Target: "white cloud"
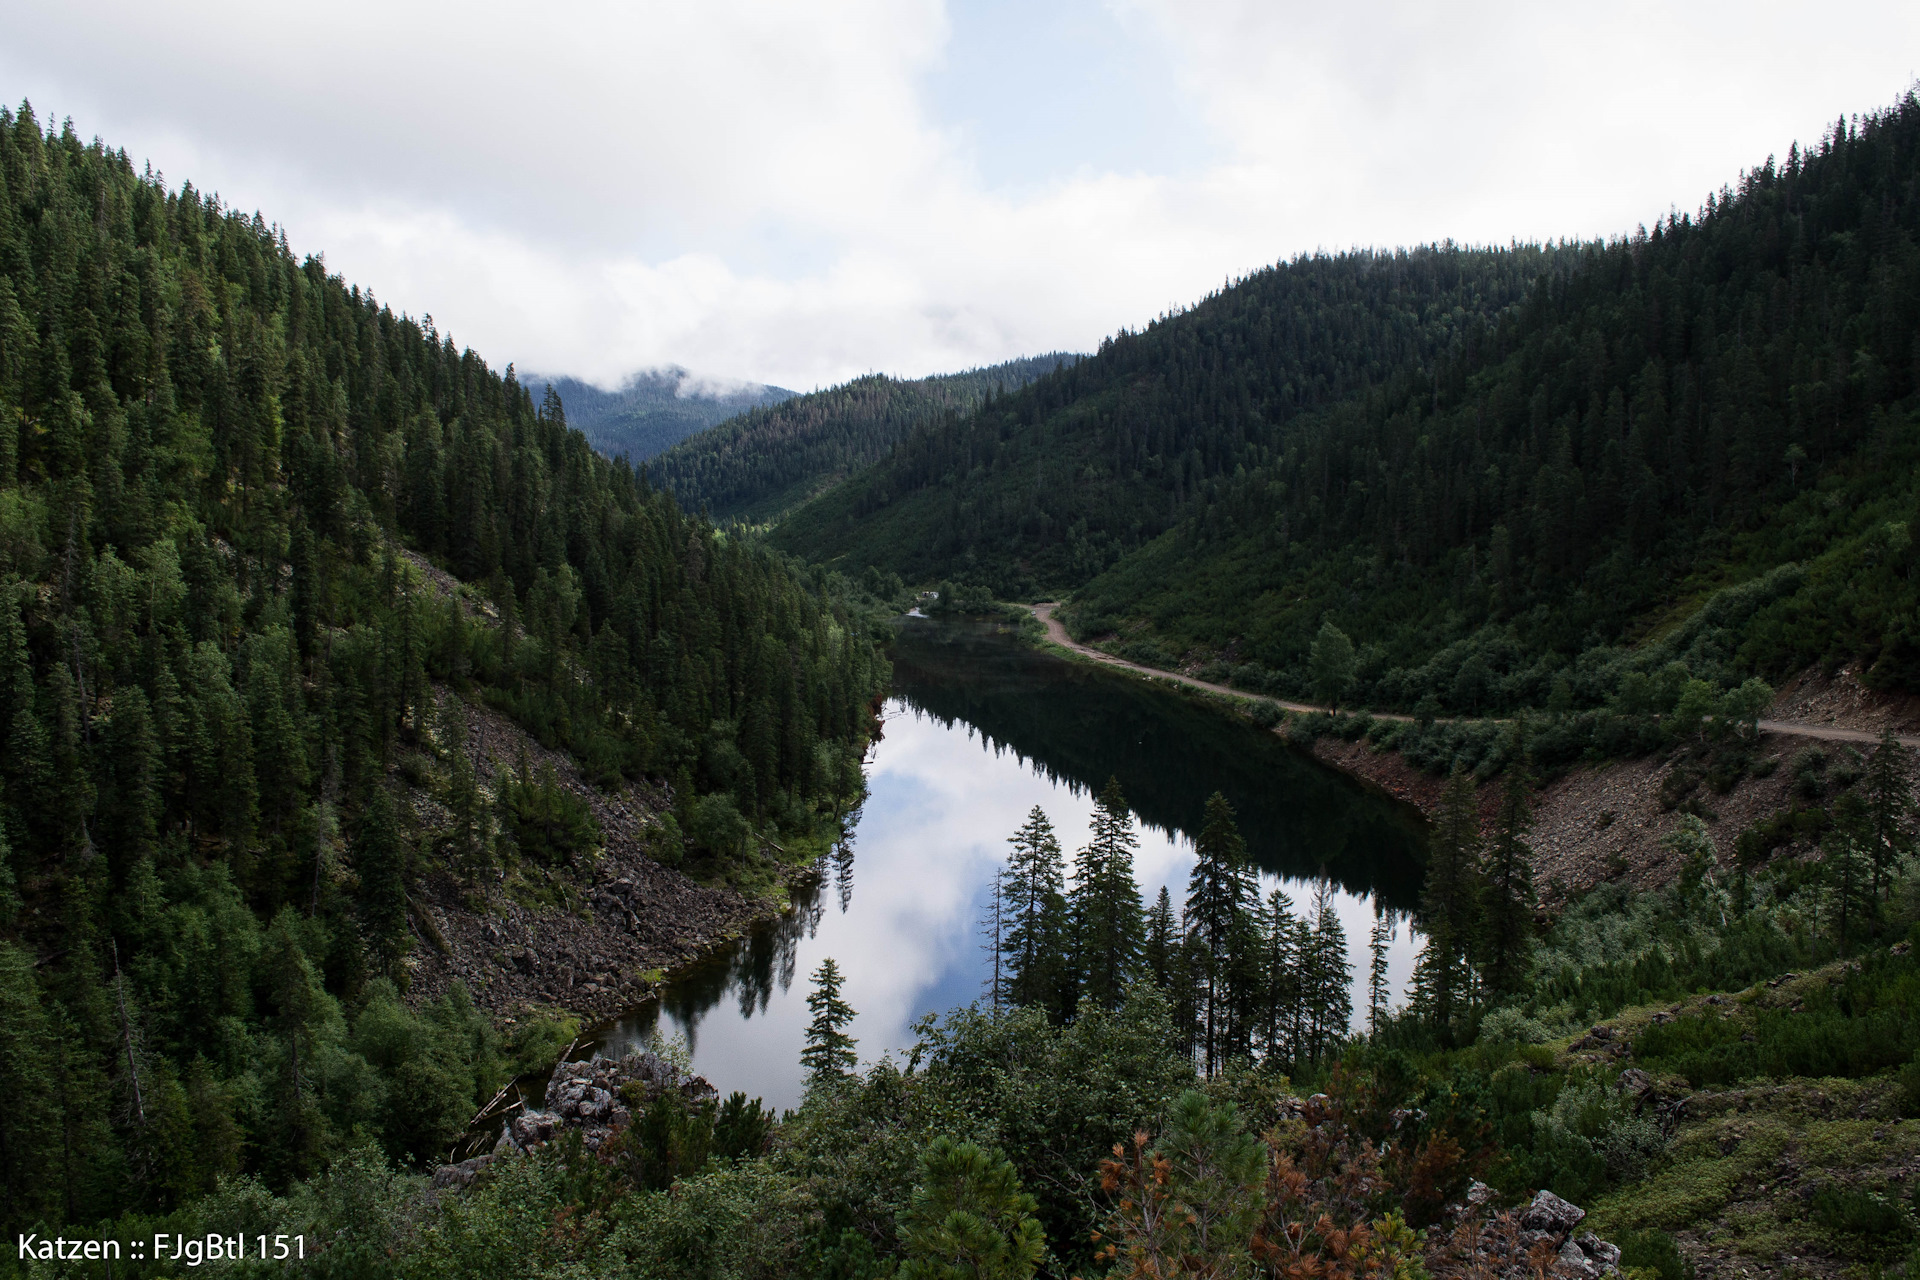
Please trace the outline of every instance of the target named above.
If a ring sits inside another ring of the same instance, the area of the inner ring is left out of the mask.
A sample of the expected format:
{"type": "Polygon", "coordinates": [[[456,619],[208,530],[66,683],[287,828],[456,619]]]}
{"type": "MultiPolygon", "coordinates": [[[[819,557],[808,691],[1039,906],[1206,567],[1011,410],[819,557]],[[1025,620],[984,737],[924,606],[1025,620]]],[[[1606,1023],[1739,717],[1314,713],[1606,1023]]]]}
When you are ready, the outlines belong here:
{"type": "Polygon", "coordinates": [[[77,126],[286,225],[292,241],[396,306],[423,313],[494,361],[614,381],[633,368],[676,363],[703,375],[812,387],[871,369],[919,374],[1055,347],[1085,348],[1262,264],[1313,247],[1617,233],[1704,194],[1840,115],[1885,105],[1911,81],[1920,11],[1898,5],[1628,4],[1601,11],[1509,3],[1313,5],[1254,0],[1080,0],[1076,21],[1037,25],[988,0],[845,0],[799,6],[736,0],[700,4],[438,5],[360,1],[265,6],[208,0],[166,6],[1,0],[0,93],[76,119],[77,126]],[[1203,123],[1186,156],[1150,113],[1106,109],[1133,94],[1203,123]],[[999,110],[949,119],[973,78],[999,110]],[[1023,40],[1057,42],[995,71],[992,49],[1023,40]],[[990,179],[997,153],[1022,154],[1020,187],[990,179]],[[957,30],[972,59],[956,72],[946,55],[957,30]]]}

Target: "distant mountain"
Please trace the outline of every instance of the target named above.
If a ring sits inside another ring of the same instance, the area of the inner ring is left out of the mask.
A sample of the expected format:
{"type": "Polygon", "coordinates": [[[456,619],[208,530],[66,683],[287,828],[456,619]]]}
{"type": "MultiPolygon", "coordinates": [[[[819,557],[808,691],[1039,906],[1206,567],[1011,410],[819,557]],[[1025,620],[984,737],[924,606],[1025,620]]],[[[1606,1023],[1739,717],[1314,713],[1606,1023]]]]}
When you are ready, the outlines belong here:
{"type": "Polygon", "coordinates": [[[676,365],[634,373],[616,390],[610,392],[571,376],[522,375],[521,381],[539,397],[547,384],[559,394],[569,425],[581,431],[597,451],[610,458],[624,456],[635,464],[650,459],[695,433],[754,408],[777,404],[796,395],[785,388],[755,384],[710,384],[676,365]]]}
{"type": "Polygon", "coordinates": [[[752,409],[733,420],[688,439],[663,454],[647,468],[655,483],[672,491],[687,511],[705,507],[714,518],[764,523],[829,490],[888,455],[895,445],[916,430],[971,411],[992,396],[1011,392],[1084,359],[1079,354],[1056,352],[955,373],[908,381],[875,374],[823,391],[792,397],[770,407],[752,409]]]}

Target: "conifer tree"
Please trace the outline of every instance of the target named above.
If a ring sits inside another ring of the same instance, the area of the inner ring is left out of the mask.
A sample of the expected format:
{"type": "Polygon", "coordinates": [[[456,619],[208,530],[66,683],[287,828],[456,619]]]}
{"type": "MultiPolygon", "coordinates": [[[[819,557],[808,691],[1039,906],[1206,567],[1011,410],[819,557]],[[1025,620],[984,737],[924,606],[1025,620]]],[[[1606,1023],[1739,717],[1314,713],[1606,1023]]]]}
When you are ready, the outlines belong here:
{"type": "Polygon", "coordinates": [[[358,880],[357,907],[363,933],[374,970],[400,983],[405,979],[401,963],[410,948],[407,914],[406,853],[392,798],[385,785],[375,784],[361,816],[359,832],[353,850],[353,861],[358,880]]]}
{"type": "Polygon", "coordinates": [[[1236,974],[1235,959],[1243,960],[1253,952],[1250,918],[1255,897],[1254,879],[1231,806],[1218,791],[1207,800],[1202,827],[1195,843],[1196,857],[1182,919],[1195,942],[1197,1030],[1203,1070],[1210,1075],[1222,1064],[1230,1050],[1236,1003],[1247,1005],[1248,975],[1236,974]]]}
{"type": "Polygon", "coordinates": [[[1316,884],[1309,948],[1310,960],[1303,967],[1310,990],[1310,1059],[1320,1059],[1347,1033],[1352,1017],[1351,989],[1352,967],[1348,957],[1347,939],[1335,906],[1335,896],[1331,881],[1323,879],[1316,884]]]}
{"type": "Polygon", "coordinates": [[[1823,870],[1838,954],[1847,954],[1855,938],[1868,932],[1877,922],[1879,902],[1873,891],[1874,864],[1872,859],[1873,815],[1869,803],[1854,793],[1843,794],[1833,806],[1833,823],[1821,840],[1823,870]]]}
{"type": "Polygon", "coordinates": [[[1107,1009],[1119,1008],[1127,983],[1135,977],[1144,930],[1144,913],[1133,871],[1133,856],[1138,843],[1129,809],[1116,777],[1110,778],[1097,799],[1088,845],[1079,852],[1071,898],[1076,966],[1080,980],[1080,998],[1107,1009]]]}
{"type": "Polygon", "coordinates": [[[1475,789],[1465,770],[1455,769],[1444,791],[1431,833],[1420,915],[1428,938],[1420,960],[1419,986],[1426,1016],[1447,1037],[1470,996],[1469,958],[1474,950],[1480,918],[1476,879],[1481,845],[1475,789]]]}
{"type": "Polygon", "coordinates": [[[1152,908],[1147,913],[1145,938],[1142,950],[1142,969],[1145,975],[1164,991],[1171,991],[1171,978],[1174,966],[1174,956],[1179,944],[1179,926],[1175,919],[1168,888],[1162,884],[1152,908]]]}
{"type": "Polygon", "coordinates": [[[1371,930],[1369,944],[1368,1025],[1369,1035],[1378,1035],[1381,1023],[1388,1017],[1390,996],[1388,963],[1389,957],[1389,944],[1393,941],[1394,931],[1384,914],[1377,915],[1371,930]]]}
{"type": "Polygon", "coordinates": [[[806,1001],[813,1018],[807,1028],[800,1063],[808,1070],[810,1080],[815,1083],[842,1078],[857,1065],[856,1040],[844,1032],[856,1013],[841,995],[843,977],[833,957],[826,957],[812,975],[813,988],[806,1001]]]}
{"type": "Polygon", "coordinates": [[[1291,898],[1279,887],[1270,890],[1261,922],[1263,995],[1260,1024],[1264,1039],[1263,1056],[1273,1062],[1298,1061],[1299,1029],[1298,1022],[1302,993],[1301,973],[1302,965],[1298,923],[1292,912],[1291,898]]]}
{"type": "Polygon", "coordinates": [[[1911,827],[1915,808],[1912,787],[1913,753],[1889,730],[1883,733],[1868,765],[1861,789],[1866,806],[1866,832],[1867,854],[1871,869],[1871,897],[1875,903],[1881,902],[1894,869],[1915,849],[1911,827]]]}
{"type": "Polygon", "coordinates": [[[1004,942],[1006,925],[1004,876],[996,874],[991,883],[989,901],[980,926],[985,942],[984,949],[988,952],[989,974],[985,982],[985,992],[993,1015],[998,1018],[1007,995],[1007,979],[1003,968],[1004,942]]]}
{"type": "Polygon", "coordinates": [[[1485,851],[1480,890],[1482,914],[1479,926],[1479,960],[1484,983],[1490,994],[1499,995],[1516,991],[1523,977],[1533,925],[1534,894],[1531,876],[1531,850],[1524,837],[1531,824],[1532,777],[1523,757],[1516,754],[1507,767],[1493,835],[1485,851]]]}
{"type": "Polygon", "coordinates": [[[1003,980],[1008,1001],[1016,1006],[1037,1006],[1045,1009],[1056,1022],[1064,1018],[1069,1008],[1066,993],[1068,975],[1064,956],[1068,943],[1068,905],[1064,893],[1063,853],[1046,814],[1036,805],[1021,828],[1009,840],[1012,850],[1002,876],[1007,927],[1002,940],[1003,980]]]}
{"type": "Polygon", "coordinates": [[[986,1151],[971,1142],[958,1142],[944,1135],[936,1137],[921,1155],[919,1179],[910,1204],[899,1220],[900,1238],[905,1258],[898,1273],[900,1280],[1030,1280],[1045,1253],[1044,1232],[1035,1216],[1037,1201],[1023,1190],[1015,1168],[1000,1150],[986,1151]]]}

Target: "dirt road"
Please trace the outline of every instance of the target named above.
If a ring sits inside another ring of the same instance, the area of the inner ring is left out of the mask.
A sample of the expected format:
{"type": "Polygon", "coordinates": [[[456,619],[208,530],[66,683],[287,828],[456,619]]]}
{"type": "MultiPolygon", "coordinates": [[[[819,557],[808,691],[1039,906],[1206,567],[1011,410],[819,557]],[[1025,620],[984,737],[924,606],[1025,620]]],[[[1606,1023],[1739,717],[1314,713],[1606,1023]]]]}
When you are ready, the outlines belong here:
{"type": "MultiPolygon", "coordinates": [[[[1075,642],[1055,615],[1057,601],[1028,606],[1045,627],[1050,641],[1101,664],[1209,691],[1240,697],[1256,696],[1227,686],[1134,663],[1075,642]]],[[[1831,741],[1872,744],[1879,740],[1878,734],[1860,730],[1776,720],[1763,719],[1758,722],[1760,731],[1831,741]]],[[[1284,710],[1299,712],[1327,711],[1326,707],[1271,698],[1284,710]]],[[[1920,736],[1896,735],[1901,744],[1920,748],[1920,736]]],[[[1407,721],[1411,716],[1387,713],[1373,713],[1375,719],[1407,721]]]]}

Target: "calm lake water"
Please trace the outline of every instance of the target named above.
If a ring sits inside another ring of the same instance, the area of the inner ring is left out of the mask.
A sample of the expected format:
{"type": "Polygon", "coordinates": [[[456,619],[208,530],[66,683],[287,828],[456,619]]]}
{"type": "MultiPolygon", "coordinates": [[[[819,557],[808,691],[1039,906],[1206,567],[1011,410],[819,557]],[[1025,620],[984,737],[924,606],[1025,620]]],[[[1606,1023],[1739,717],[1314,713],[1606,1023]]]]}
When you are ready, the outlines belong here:
{"type": "Polygon", "coordinates": [[[893,653],[895,684],[868,766],[869,798],[818,890],[797,900],[794,914],[675,979],[661,1000],[600,1031],[599,1046],[618,1053],[658,1032],[686,1039],[696,1065],[723,1093],[738,1089],[782,1108],[798,1105],[809,974],[828,955],[841,966],[863,1063],[910,1049],[912,1021],[979,999],[990,967],[980,928],[1011,835],[1036,803],[1049,815],[1067,853],[1084,843],[1096,793],[1110,775],[1119,778],[1140,829],[1136,874],[1148,905],[1163,884],[1183,900],[1204,800],[1217,789],[1231,800],[1266,889],[1280,883],[1302,910],[1322,876],[1334,884],[1356,976],[1356,1024],[1363,1015],[1367,940],[1377,906],[1400,920],[1389,967],[1397,1000],[1410,976],[1416,946],[1404,917],[1418,898],[1420,823],[1413,813],[1248,725],[1141,679],[1044,654],[988,624],[906,619],[893,653]]]}

